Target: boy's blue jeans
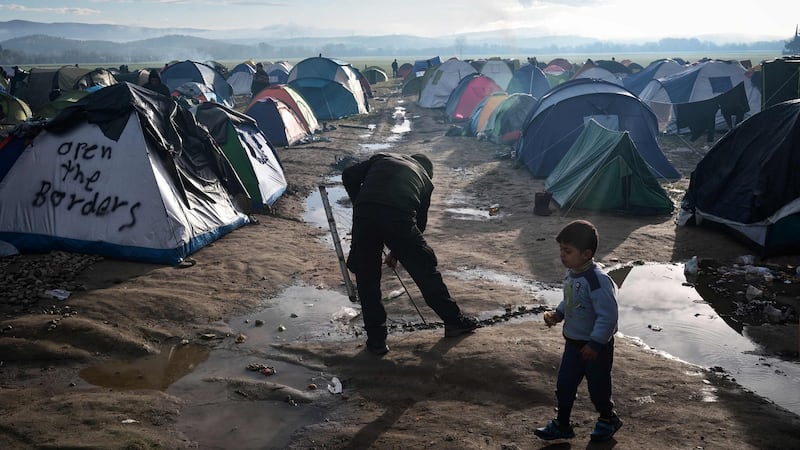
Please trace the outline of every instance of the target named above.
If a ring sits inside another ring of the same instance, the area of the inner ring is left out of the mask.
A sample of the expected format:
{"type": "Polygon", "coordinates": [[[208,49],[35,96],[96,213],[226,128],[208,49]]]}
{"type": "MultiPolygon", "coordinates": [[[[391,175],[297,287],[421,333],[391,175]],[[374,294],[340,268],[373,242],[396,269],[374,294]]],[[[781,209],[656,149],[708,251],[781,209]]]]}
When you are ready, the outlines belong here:
{"type": "Polygon", "coordinates": [[[585,361],[582,357],[580,351],[583,343],[578,341],[566,341],[557,379],[556,396],[558,403],[558,411],[557,418],[560,424],[568,425],[578,387],[585,376],[587,382],[590,399],[601,417],[609,417],[613,415],[614,405],[612,398],[611,370],[613,365],[614,339],[612,338],[600,351],[596,360],[592,361],[585,361]]]}

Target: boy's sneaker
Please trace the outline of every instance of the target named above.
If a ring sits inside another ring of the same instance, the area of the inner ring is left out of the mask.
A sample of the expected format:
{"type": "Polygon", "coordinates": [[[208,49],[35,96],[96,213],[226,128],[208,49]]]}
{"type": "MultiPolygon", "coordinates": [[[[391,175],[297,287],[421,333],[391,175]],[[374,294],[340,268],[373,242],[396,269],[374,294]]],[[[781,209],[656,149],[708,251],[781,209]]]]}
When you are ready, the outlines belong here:
{"type": "Polygon", "coordinates": [[[591,441],[605,441],[611,439],[616,432],[624,425],[617,415],[615,415],[609,418],[604,418],[602,417],[598,419],[593,430],[590,435],[591,441]]]}
{"type": "Polygon", "coordinates": [[[575,433],[571,425],[560,425],[557,419],[553,419],[545,427],[534,429],[534,435],[544,440],[567,439],[575,438],[575,433]]]}
{"type": "Polygon", "coordinates": [[[471,332],[480,326],[479,321],[475,318],[461,315],[455,323],[445,323],[445,337],[453,337],[462,335],[471,332]]]}

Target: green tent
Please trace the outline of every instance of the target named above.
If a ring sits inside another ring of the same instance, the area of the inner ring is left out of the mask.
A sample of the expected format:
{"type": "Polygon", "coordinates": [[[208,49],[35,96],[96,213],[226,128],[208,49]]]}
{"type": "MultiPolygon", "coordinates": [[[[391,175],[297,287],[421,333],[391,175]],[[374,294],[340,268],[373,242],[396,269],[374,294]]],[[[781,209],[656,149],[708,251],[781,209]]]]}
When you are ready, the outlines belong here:
{"type": "Polygon", "coordinates": [[[26,102],[12,95],[0,90],[0,117],[0,124],[17,124],[25,121],[32,116],[31,110],[30,109],[26,102]]]}
{"type": "Polygon", "coordinates": [[[590,119],[581,134],[545,181],[545,189],[552,193],[552,198],[562,209],[570,208],[617,211],[640,215],[655,214],[670,214],[673,209],[672,201],[653,175],[637,150],[627,131],[621,132],[608,129],[590,119]]]}
{"type": "Polygon", "coordinates": [[[216,143],[229,161],[253,202],[253,207],[258,211],[269,211],[272,206],[285,191],[287,187],[287,183],[280,160],[272,145],[258,127],[256,121],[251,117],[214,102],[204,102],[199,104],[195,112],[197,122],[207,128],[216,143]]]}
{"type": "Polygon", "coordinates": [[[63,92],[58,98],[45,104],[36,111],[36,115],[45,118],[53,118],[62,110],[69,106],[74,105],[79,100],[88,94],[88,92],[84,90],[69,90],[63,92]]]}

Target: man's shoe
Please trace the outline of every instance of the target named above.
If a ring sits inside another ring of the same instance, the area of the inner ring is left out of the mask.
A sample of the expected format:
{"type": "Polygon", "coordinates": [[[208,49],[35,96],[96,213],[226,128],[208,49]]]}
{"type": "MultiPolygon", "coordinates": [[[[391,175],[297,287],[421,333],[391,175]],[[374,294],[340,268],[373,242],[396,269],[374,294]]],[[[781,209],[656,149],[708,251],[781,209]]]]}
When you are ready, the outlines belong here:
{"type": "Polygon", "coordinates": [[[385,343],[373,344],[367,343],[366,347],[369,352],[378,356],[382,356],[388,353],[389,349],[388,345],[384,342],[385,343]]]}
{"type": "Polygon", "coordinates": [[[590,441],[605,441],[611,439],[616,432],[624,425],[617,415],[615,415],[610,418],[604,418],[602,417],[598,419],[593,430],[590,435],[590,441]]]}
{"type": "Polygon", "coordinates": [[[470,332],[481,326],[477,319],[472,317],[460,316],[456,322],[452,323],[445,323],[445,337],[453,337],[462,335],[470,332]]]}
{"type": "Polygon", "coordinates": [[[571,425],[560,425],[557,419],[553,419],[544,427],[535,429],[533,434],[543,440],[570,439],[575,437],[574,431],[571,425]]]}

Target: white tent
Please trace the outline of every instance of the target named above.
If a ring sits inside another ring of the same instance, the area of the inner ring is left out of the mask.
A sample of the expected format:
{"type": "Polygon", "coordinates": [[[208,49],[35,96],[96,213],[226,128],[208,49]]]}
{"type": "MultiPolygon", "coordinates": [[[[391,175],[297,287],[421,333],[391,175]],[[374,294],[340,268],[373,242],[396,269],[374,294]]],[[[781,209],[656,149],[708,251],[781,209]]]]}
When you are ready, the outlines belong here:
{"type": "MultiPolygon", "coordinates": [[[[63,250],[157,263],[177,264],[190,254],[228,232],[250,221],[233,202],[228,180],[233,172],[219,164],[227,161],[206,132],[174,101],[128,83],[122,83],[90,94],[64,111],[36,135],[28,146],[25,136],[18,136],[6,142],[2,150],[13,157],[0,161],[0,240],[9,242],[23,253],[63,250]]],[[[241,184],[235,179],[236,193],[242,194],[241,184]]]]}
{"type": "Polygon", "coordinates": [[[480,73],[492,79],[499,86],[506,91],[513,75],[513,73],[507,62],[501,60],[493,59],[485,62],[481,68],[480,73]]]}
{"type": "Polygon", "coordinates": [[[455,59],[450,59],[441,64],[426,71],[422,81],[418,103],[419,106],[426,108],[444,108],[446,105],[451,93],[455,90],[462,78],[478,72],[473,66],[466,62],[455,59]]]}
{"type": "MultiPolygon", "coordinates": [[[[761,110],[761,93],[755,84],[751,80],[745,68],[738,61],[729,61],[709,60],[688,67],[682,71],[666,77],[651,80],[639,94],[639,98],[655,112],[659,123],[660,132],[674,133],[679,131],[677,127],[677,115],[675,105],[680,104],[700,102],[714,98],[731,90],[741,83],[743,85],[750,111],[738,120],[749,117],[761,110]]],[[[729,127],[721,113],[718,112],[715,121],[717,129],[725,129],[729,127]]]]}
{"type": "Polygon", "coordinates": [[[255,69],[247,63],[240,63],[231,70],[228,76],[227,81],[231,86],[233,90],[233,95],[251,95],[251,88],[255,72],[255,69]]]}

